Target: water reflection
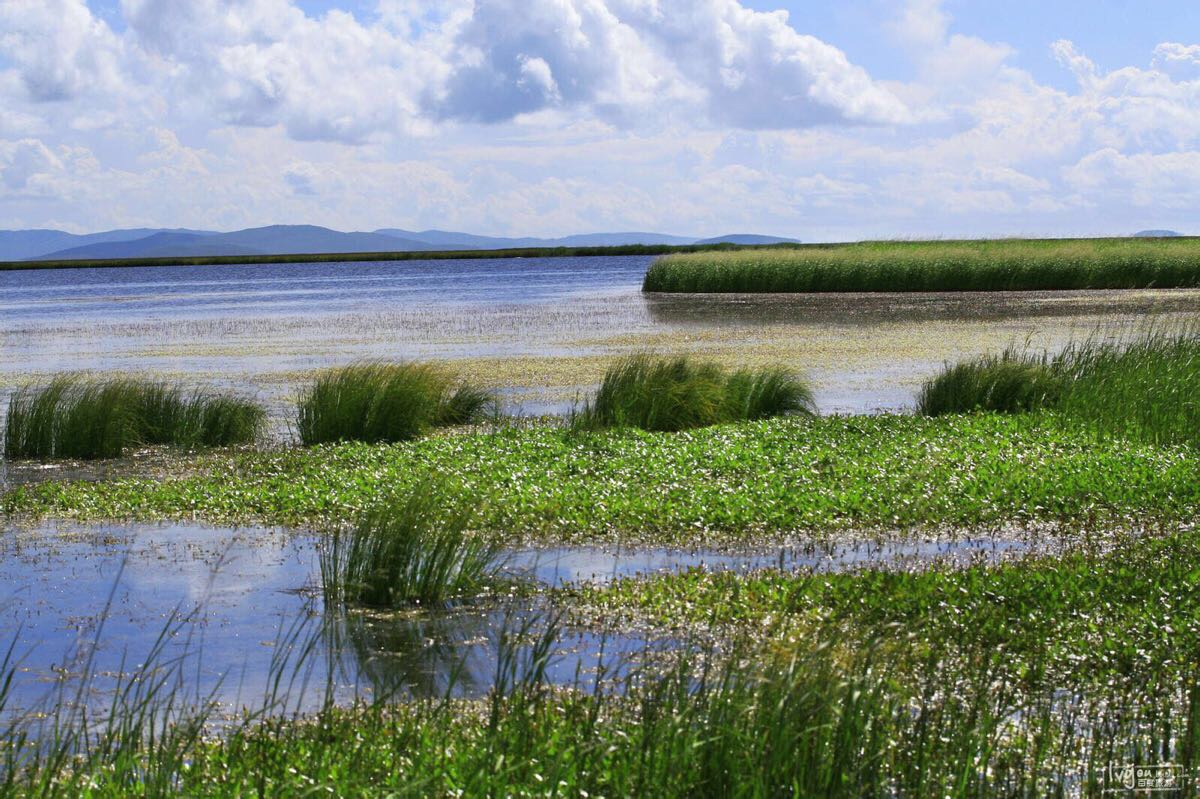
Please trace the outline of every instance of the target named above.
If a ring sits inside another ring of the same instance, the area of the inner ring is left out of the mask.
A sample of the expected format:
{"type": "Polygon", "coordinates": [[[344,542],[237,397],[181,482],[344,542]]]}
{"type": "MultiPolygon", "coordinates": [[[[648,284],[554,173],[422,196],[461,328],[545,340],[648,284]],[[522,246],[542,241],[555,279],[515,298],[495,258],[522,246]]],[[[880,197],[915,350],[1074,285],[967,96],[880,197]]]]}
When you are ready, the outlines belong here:
{"type": "MultiPolygon", "coordinates": [[[[312,535],[267,528],[224,529],[192,524],[111,524],[92,526],[50,522],[25,527],[7,526],[3,532],[0,583],[7,587],[0,613],[0,646],[11,641],[21,661],[5,713],[35,709],[50,690],[69,685],[85,685],[84,701],[103,707],[119,683],[150,658],[176,662],[189,695],[211,697],[226,711],[259,706],[283,683],[294,710],[312,709],[328,699],[342,703],[369,696],[479,696],[494,686],[507,638],[517,632],[516,652],[528,652],[538,636],[551,629],[549,682],[595,688],[597,679],[613,680],[680,644],[664,634],[558,625],[544,595],[464,604],[450,609],[380,613],[324,608],[318,588],[318,540],[312,535]]],[[[915,564],[935,559],[1000,559],[1037,543],[985,537],[960,541],[827,543],[755,553],[583,547],[514,551],[507,564],[514,574],[549,585],[690,568],[721,569],[844,569],[867,563],[915,564]]]]}
{"type": "Polygon", "coordinates": [[[1015,319],[1079,317],[1119,318],[1147,315],[1194,314],[1200,310],[1200,292],[1188,290],[1129,290],[1119,291],[868,293],[694,295],[647,295],[646,304],[651,320],[661,325],[717,326],[722,325],[874,325],[902,322],[951,321],[964,322],[1015,319]]]}

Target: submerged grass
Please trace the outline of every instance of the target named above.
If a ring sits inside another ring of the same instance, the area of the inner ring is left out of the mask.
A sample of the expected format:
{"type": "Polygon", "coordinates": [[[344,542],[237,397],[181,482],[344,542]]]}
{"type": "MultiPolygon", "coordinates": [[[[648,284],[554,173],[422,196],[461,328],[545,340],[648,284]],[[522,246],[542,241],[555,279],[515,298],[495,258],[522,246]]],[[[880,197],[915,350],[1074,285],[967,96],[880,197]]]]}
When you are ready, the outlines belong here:
{"type": "Polygon", "coordinates": [[[261,435],[267,416],[262,407],[249,400],[202,391],[188,392],[178,386],[156,381],[128,378],[95,378],[78,374],[57,375],[46,385],[21,388],[12,394],[5,426],[5,456],[9,458],[72,458],[87,459],[119,457],[132,446],[162,444],[186,448],[198,446],[223,446],[252,443],[261,435]]]}
{"type": "Polygon", "coordinates": [[[473,423],[485,419],[494,411],[496,400],[492,393],[461,381],[447,368],[432,363],[359,363],[323,372],[303,393],[299,402],[297,429],[302,443],[309,445],[338,441],[392,442],[409,440],[423,435],[435,427],[473,423]]]}
{"type": "Polygon", "coordinates": [[[503,545],[498,537],[472,531],[472,522],[480,516],[480,505],[474,498],[458,496],[450,508],[441,489],[434,484],[416,486],[408,495],[393,499],[365,512],[349,531],[335,530],[323,551],[320,563],[323,593],[328,604],[394,608],[413,604],[430,605],[465,596],[484,587],[499,569],[503,545]]]}
{"type": "Polygon", "coordinates": [[[1200,332],[1190,328],[1178,331],[1152,331],[1127,340],[1105,341],[1095,337],[1069,346],[1057,356],[1025,354],[1014,349],[946,367],[943,372],[926,382],[918,396],[918,411],[931,416],[980,410],[1015,412],[1051,407],[1106,434],[1167,445],[1200,444],[1200,332]]]}
{"type": "Polygon", "coordinates": [[[648,292],[746,292],[970,291],[1165,288],[1200,286],[1200,239],[1112,239],[1012,240],[880,242],[787,249],[666,255],[652,264],[645,277],[643,289],[648,292]]]}
{"type": "Polygon", "coordinates": [[[728,372],[718,365],[686,356],[662,357],[643,353],[624,358],[608,369],[596,394],[572,420],[573,428],[593,430],[614,427],[634,427],[651,431],[673,432],[727,422],[753,420],[798,413],[811,414],[814,407],[811,389],[796,375],[780,366],[728,372]]]}

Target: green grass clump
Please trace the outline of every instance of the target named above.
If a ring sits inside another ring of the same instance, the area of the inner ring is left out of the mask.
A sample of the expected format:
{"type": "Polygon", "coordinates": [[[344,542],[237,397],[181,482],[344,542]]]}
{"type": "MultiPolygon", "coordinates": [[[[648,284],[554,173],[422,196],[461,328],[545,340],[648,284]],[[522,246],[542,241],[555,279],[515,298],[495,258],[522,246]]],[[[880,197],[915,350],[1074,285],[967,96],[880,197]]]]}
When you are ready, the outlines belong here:
{"type": "Polygon", "coordinates": [[[442,492],[426,485],[417,487],[402,498],[391,500],[367,511],[348,532],[334,531],[320,561],[323,591],[327,602],[382,608],[397,608],[405,605],[441,603],[481,589],[497,571],[502,547],[499,537],[472,532],[471,524],[480,515],[477,501],[459,496],[450,510],[439,496],[442,492]]]}
{"type": "Polygon", "coordinates": [[[917,412],[928,416],[979,411],[1013,413],[1053,406],[1062,394],[1065,381],[1050,365],[1046,358],[1022,354],[1010,349],[998,356],[990,355],[946,367],[944,371],[924,384],[917,398],[917,412]]]}
{"type": "Polygon", "coordinates": [[[653,263],[644,278],[644,292],[851,292],[1039,290],[1200,287],[1200,239],[1165,239],[986,240],[974,241],[876,242],[791,248],[665,255],[653,263]]]}
{"type": "Polygon", "coordinates": [[[43,459],[64,458],[94,459],[118,457],[134,446],[163,444],[184,448],[252,443],[260,436],[267,417],[263,408],[248,400],[200,391],[188,393],[182,388],[161,382],[131,378],[96,378],[75,374],[58,375],[46,385],[19,389],[12,395],[5,427],[5,456],[12,459],[25,458],[43,459]]]}
{"type": "Polygon", "coordinates": [[[1102,342],[1093,340],[1069,347],[1055,360],[1055,368],[1069,383],[1057,406],[1065,414],[1085,421],[1104,433],[1166,445],[1200,445],[1200,331],[1186,330],[1177,332],[1153,331],[1129,341],[1102,342]]]}
{"type": "Polygon", "coordinates": [[[785,369],[777,367],[728,373],[718,365],[682,356],[664,358],[646,354],[637,354],[621,360],[607,371],[595,396],[573,419],[573,426],[582,429],[633,427],[651,431],[672,432],[727,422],[753,420],[798,413],[812,414],[813,402],[811,390],[800,378],[785,369]]]}
{"type": "Polygon", "coordinates": [[[931,416],[980,410],[1014,413],[1042,408],[1054,408],[1067,417],[1081,421],[1104,433],[1166,445],[1200,444],[1200,333],[1189,328],[1177,332],[1153,331],[1132,339],[1105,341],[1096,337],[1070,345],[1058,356],[1023,354],[1011,349],[998,356],[987,355],[948,367],[925,383],[918,397],[918,412],[931,416]]]}
{"type": "Polygon", "coordinates": [[[496,399],[490,392],[461,382],[452,372],[436,364],[422,363],[360,363],[327,371],[319,376],[304,392],[299,401],[298,430],[302,443],[308,445],[339,441],[392,442],[409,440],[425,434],[435,427],[474,423],[484,420],[496,407],[496,399]]]}

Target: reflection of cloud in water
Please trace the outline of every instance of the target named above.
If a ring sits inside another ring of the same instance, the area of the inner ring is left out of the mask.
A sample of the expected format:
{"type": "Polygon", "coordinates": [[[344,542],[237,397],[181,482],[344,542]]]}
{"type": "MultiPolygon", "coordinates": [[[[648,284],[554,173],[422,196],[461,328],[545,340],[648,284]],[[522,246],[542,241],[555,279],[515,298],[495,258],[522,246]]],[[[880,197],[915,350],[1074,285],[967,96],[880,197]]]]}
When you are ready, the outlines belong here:
{"type": "MultiPolygon", "coordinates": [[[[304,534],[254,528],[232,530],[189,524],[108,524],[93,526],[48,522],[26,529],[8,526],[0,554],[0,646],[14,639],[23,667],[16,675],[9,710],[31,707],[62,672],[81,669],[90,655],[96,680],[88,700],[102,707],[111,694],[113,675],[141,663],[177,609],[185,618],[165,644],[168,656],[189,658],[182,673],[196,696],[213,691],[226,708],[260,705],[279,664],[312,647],[302,680],[309,692],[290,701],[310,709],[324,700],[323,685],[332,684],[335,698],[346,701],[360,695],[477,696],[492,688],[504,636],[526,628],[518,653],[529,653],[530,642],[550,623],[544,599],[513,600],[497,605],[466,604],[447,610],[397,613],[325,612],[313,587],[318,573],[315,538],[304,534]]],[[[914,541],[830,541],[753,553],[649,548],[622,550],[596,546],[516,551],[507,561],[511,571],[547,585],[683,569],[843,569],[875,562],[916,569],[933,559],[994,560],[1049,547],[1055,539],[992,536],[976,539],[914,541]]],[[[548,676],[552,683],[590,685],[600,664],[615,675],[679,644],[650,634],[565,627],[557,630],[548,676]]]]}

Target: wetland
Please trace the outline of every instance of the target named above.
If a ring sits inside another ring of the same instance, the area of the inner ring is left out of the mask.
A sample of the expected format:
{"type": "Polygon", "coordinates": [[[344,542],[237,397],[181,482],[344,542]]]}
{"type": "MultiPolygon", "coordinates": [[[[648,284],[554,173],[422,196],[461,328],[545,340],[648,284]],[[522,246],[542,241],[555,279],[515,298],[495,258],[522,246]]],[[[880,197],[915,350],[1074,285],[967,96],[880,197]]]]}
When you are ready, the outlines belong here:
{"type": "Polygon", "coordinates": [[[1200,459],[1192,399],[1200,374],[1197,289],[785,294],[644,294],[649,256],[383,263],[221,265],[0,272],[0,376],[8,414],[63,372],[179,387],[175,404],[216,391],[265,408],[267,423],[248,443],[134,439],[115,459],[4,459],[0,640],[10,642],[0,694],[2,790],[15,795],[483,795],[1101,796],[1121,790],[1120,767],[1169,764],[1186,776],[1175,795],[1193,795],[1200,758],[1200,459]],[[445,408],[465,385],[499,409],[403,428],[403,434],[313,433],[299,421],[325,375],[362,382],[346,365],[420,362],[435,366],[368,369],[388,391],[416,374],[430,393],[387,406],[445,408]],[[607,391],[636,393],[650,374],[653,395],[705,402],[692,383],[719,388],[718,407],[761,394],[756,374],[787,395],[762,415],[716,412],[667,426],[618,415],[602,424],[579,423],[607,391]]]}

